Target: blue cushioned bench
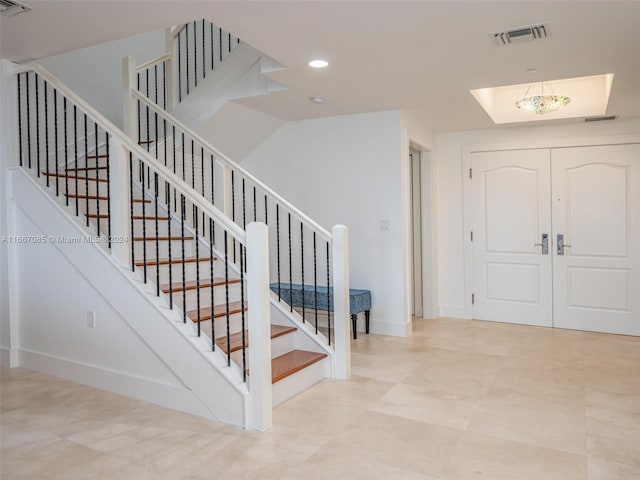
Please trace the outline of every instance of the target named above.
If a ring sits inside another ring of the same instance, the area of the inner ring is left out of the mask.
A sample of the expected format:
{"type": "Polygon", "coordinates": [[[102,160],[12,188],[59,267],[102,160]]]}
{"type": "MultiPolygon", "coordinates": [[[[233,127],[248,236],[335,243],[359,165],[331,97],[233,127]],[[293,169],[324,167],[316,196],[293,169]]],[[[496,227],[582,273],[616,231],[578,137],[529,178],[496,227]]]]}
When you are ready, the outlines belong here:
{"type": "MultiPolygon", "coordinates": [[[[280,287],[277,282],[270,285],[271,290],[281,298],[286,303],[296,308],[305,308],[316,309],[326,311],[333,311],[334,302],[333,299],[333,288],[328,288],[324,286],[320,286],[280,283],[280,287]]],[[[350,312],[352,323],[354,339],[357,339],[357,313],[364,312],[365,317],[365,332],[369,334],[369,329],[371,302],[371,291],[362,289],[349,289],[350,305],[350,312]]]]}

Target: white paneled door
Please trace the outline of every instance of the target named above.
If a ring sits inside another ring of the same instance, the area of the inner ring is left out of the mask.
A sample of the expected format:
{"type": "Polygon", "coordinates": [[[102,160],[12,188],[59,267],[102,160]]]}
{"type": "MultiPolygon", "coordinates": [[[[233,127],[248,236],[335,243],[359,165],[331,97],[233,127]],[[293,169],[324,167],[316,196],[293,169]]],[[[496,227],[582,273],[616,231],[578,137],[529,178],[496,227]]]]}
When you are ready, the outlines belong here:
{"type": "Polygon", "coordinates": [[[640,145],[614,145],[573,148],[553,149],[551,153],[554,241],[559,234],[564,236],[564,248],[556,243],[553,262],[554,301],[554,326],[565,328],[624,334],[640,335],[640,145]]]}
{"type": "Polygon", "coordinates": [[[640,335],[640,144],[484,152],[472,153],[473,274],[475,301],[473,318],[614,333],[640,335]]]}
{"type": "Polygon", "coordinates": [[[472,153],[473,270],[474,274],[474,318],[532,325],[551,326],[552,296],[550,247],[543,251],[543,234],[548,240],[551,234],[550,181],[550,154],[548,149],[472,153]]]}

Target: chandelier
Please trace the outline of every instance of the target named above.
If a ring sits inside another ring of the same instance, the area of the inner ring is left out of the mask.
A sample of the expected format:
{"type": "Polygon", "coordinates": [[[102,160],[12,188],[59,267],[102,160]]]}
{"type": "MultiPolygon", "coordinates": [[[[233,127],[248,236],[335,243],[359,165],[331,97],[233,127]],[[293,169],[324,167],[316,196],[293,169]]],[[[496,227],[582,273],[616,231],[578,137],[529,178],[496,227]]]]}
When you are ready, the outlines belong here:
{"type": "Polygon", "coordinates": [[[515,104],[519,109],[538,114],[544,114],[556,111],[560,108],[568,104],[571,100],[568,96],[554,94],[552,90],[550,95],[544,93],[544,82],[541,82],[541,94],[539,95],[528,96],[530,89],[533,84],[530,84],[523,98],[517,101],[515,104]]]}

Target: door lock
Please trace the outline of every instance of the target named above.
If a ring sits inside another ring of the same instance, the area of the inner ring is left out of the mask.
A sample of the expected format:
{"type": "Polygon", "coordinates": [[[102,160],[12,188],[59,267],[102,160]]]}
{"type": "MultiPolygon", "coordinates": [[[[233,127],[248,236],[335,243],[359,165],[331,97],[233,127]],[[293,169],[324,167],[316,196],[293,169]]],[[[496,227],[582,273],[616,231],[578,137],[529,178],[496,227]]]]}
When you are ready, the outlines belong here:
{"type": "Polygon", "coordinates": [[[557,234],[557,255],[562,256],[565,254],[564,251],[565,248],[571,248],[571,245],[567,244],[564,243],[564,234],[557,234]]]}
{"type": "Polygon", "coordinates": [[[536,246],[540,246],[542,247],[541,252],[543,255],[548,255],[549,252],[548,247],[548,234],[544,233],[541,236],[541,243],[537,243],[533,245],[536,246]]]}

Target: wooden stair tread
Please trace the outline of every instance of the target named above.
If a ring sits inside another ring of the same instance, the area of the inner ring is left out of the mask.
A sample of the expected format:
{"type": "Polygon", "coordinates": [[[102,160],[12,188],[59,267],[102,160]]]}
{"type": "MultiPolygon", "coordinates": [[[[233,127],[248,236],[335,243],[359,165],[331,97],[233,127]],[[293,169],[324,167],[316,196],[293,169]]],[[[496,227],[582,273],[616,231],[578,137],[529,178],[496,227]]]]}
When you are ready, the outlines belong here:
{"type": "MultiPolygon", "coordinates": [[[[277,338],[286,334],[293,332],[297,330],[295,327],[289,327],[277,325],[271,325],[271,339],[277,338]]],[[[242,348],[242,331],[231,334],[229,338],[230,350],[232,353],[242,348]]],[[[225,353],[227,353],[227,336],[222,336],[217,338],[216,339],[216,345],[225,353]]],[[[249,347],[248,330],[245,330],[245,347],[249,347]]]]}
{"type": "Polygon", "coordinates": [[[70,172],[79,171],[100,170],[106,170],[109,168],[106,166],[98,166],[94,167],[82,167],[66,168],[65,171],[70,172]]]}
{"type": "Polygon", "coordinates": [[[94,200],[108,200],[110,199],[106,196],[89,195],[81,194],[64,193],[63,195],[64,195],[70,198],[78,198],[94,200]]]}
{"type": "MultiPolygon", "coordinates": [[[[64,196],[71,198],[78,198],[96,200],[108,200],[110,199],[106,196],[89,195],[81,194],[63,193],[64,196]]],[[[139,199],[135,198],[137,199],[133,199],[134,203],[142,203],[144,199],[139,199]]],[[[145,203],[151,203],[151,200],[144,200],[145,203]]]]}
{"type": "Polygon", "coordinates": [[[66,178],[76,180],[82,181],[97,182],[95,181],[107,183],[109,181],[106,179],[91,177],[85,177],[74,175],[70,175],[62,173],[54,173],[40,172],[45,176],[49,176],[66,178]]]}
{"type": "Polygon", "coordinates": [[[293,350],[272,360],[272,383],[275,383],[327,357],[328,354],[301,350],[293,350]]]}
{"type": "MultiPolygon", "coordinates": [[[[243,309],[243,307],[240,301],[230,302],[228,312],[225,304],[216,305],[213,310],[213,318],[218,318],[227,315],[227,312],[230,315],[236,314],[247,310],[246,302],[243,309]]],[[[212,316],[212,311],[211,307],[205,307],[200,309],[200,318],[198,321],[198,310],[192,310],[187,312],[187,316],[194,322],[211,320],[212,316]]]]}
{"type": "Polygon", "coordinates": [[[94,158],[92,159],[99,158],[108,158],[108,155],[104,154],[100,154],[98,155],[88,155],[87,158],[94,158]]]}
{"type": "MultiPolygon", "coordinates": [[[[131,217],[134,220],[148,220],[153,221],[157,219],[159,221],[166,221],[170,220],[170,217],[161,217],[149,216],[135,215],[131,217]]],[[[84,215],[90,218],[97,218],[98,214],[86,214],[84,215]]],[[[109,218],[109,214],[100,214],[100,218],[109,218]]]]}
{"type": "Polygon", "coordinates": [[[133,239],[135,241],[156,241],[183,240],[192,240],[195,238],[191,236],[179,237],[181,236],[172,236],[170,237],[166,236],[162,236],[158,237],[152,236],[142,237],[134,236],[133,239]]]}
{"type": "Polygon", "coordinates": [[[185,290],[194,290],[198,288],[208,288],[212,286],[221,286],[227,284],[235,284],[240,282],[240,279],[234,278],[227,281],[222,278],[214,278],[213,283],[210,279],[200,280],[199,285],[196,280],[190,280],[185,282],[184,287],[182,282],[174,283],[172,285],[166,284],[161,285],[161,289],[164,293],[168,293],[171,291],[175,292],[185,290]]]}
{"type": "Polygon", "coordinates": [[[151,216],[133,215],[131,218],[134,220],[151,220],[166,221],[170,220],[170,217],[159,217],[151,216]]]}
{"type": "MultiPolygon", "coordinates": [[[[172,258],[170,263],[168,259],[147,259],[145,263],[145,261],[136,261],[134,265],[140,267],[145,265],[149,266],[164,265],[174,264],[189,263],[196,263],[196,257],[187,257],[183,259],[180,257],[177,258],[172,258]]],[[[211,260],[217,260],[216,257],[203,257],[198,259],[199,262],[208,262],[211,260]]]]}

